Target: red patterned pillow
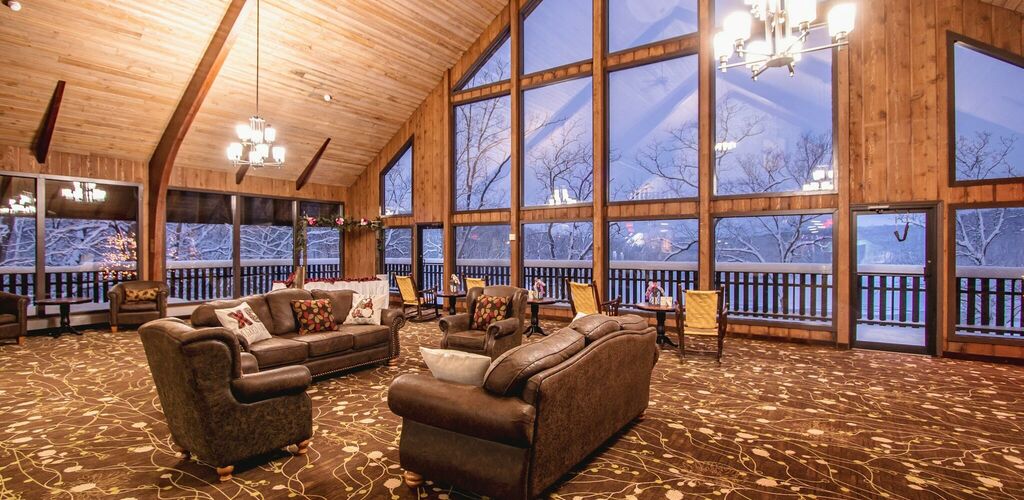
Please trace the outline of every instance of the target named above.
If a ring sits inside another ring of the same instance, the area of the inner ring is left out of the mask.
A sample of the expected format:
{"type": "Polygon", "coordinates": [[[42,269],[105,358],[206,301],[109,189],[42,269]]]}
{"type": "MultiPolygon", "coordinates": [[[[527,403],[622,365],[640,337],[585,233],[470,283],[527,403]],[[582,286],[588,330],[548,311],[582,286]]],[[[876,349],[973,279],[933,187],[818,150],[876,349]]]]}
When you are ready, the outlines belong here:
{"type": "Polygon", "coordinates": [[[296,317],[299,328],[300,335],[325,331],[332,331],[336,329],[336,322],[332,312],[332,307],[329,299],[316,299],[312,300],[295,300],[291,301],[291,305],[296,317]]]}
{"type": "Polygon", "coordinates": [[[493,323],[506,318],[509,299],[507,297],[482,295],[476,299],[474,314],[471,323],[471,329],[478,330],[486,330],[493,323]]]}

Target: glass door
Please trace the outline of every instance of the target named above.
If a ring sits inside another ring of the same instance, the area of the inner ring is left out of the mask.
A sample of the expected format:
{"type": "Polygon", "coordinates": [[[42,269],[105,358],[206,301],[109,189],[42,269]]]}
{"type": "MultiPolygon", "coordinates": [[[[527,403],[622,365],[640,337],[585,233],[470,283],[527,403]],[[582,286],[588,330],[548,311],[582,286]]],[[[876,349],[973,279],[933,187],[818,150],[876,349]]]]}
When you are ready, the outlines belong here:
{"type": "Polygon", "coordinates": [[[417,285],[422,289],[433,289],[440,290],[444,281],[443,272],[444,244],[443,227],[434,225],[419,225],[418,229],[417,252],[419,257],[417,273],[417,285]]]}
{"type": "Polygon", "coordinates": [[[934,338],[936,319],[933,273],[935,245],[933,235],[934,208],[891,208],[886,207],[853,211],[853,252],[855,264],[852,274],[853,327],[851,340],[853,347],[927,354],[935,354],[934,338]]]}

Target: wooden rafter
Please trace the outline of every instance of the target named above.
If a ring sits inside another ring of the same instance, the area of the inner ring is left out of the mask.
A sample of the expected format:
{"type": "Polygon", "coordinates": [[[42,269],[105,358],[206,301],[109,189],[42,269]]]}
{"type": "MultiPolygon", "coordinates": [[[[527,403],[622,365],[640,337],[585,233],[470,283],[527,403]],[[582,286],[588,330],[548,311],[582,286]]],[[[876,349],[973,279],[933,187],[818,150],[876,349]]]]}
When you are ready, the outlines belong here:
{"type": "Polygon", "coordinates": [[[45,163],[48,154],[62,101],[66,83],[62,80],[57,82],[56,86],[34,146],[34,153],[37,162],[41,164],[45,163]]]}
{"type": "Polygon", "coordinates": [[[164,277],[165,236],[162,230],[166,217],[166,194],[176,156],[181,145],[227,57],[255,2],[251,0],[231,0],[225,13],[202,58],[199,62],[182,96],[165,129],[149,163],[149,196],[147,206],[147,220],[150,233],[150,277],[161,281],[164,277]]]}
{"type": "Polygon", "coordinates": [[[235,178],[236,185],[240,185],[244,179],[249,169],[249,165],[243,165],[236,171],[235,178]]]}
{"type": "Polygon", "coordinates": [[[326,150],[332,138],[326,138],[322,145],[312,158],[296,181],[296,190],[300,190],[305,186],[318,164],[322,156],[326,150]]]}

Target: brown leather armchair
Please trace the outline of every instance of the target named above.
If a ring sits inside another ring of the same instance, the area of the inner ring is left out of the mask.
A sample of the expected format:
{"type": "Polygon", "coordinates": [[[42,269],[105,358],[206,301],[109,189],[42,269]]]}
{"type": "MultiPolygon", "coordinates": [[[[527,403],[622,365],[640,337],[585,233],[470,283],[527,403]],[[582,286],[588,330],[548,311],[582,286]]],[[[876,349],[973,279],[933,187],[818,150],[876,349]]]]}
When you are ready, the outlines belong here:
{"type": "Polygon", "coordinates": [[[166,283],[161,281],[127,281],[114,286],[108,293],[110,308],[110,323],[112,332],[117,332],[120,325],[140,325],[146,322],[166,317],[168,290],[166,283]],[[154,288],[158,289],[156,301],[143,301],[127,302],[125,290],[142,290],[154,288]]]}
{"type": "Polygon", "coordinates": [[[525,327],[524,319],[527,296],[526,290],[509,286],[491,286],[480,288],[469,289],[466,300],[468,312],[444,317],[440,320],[439,325],[442,332],[441,348],[456,350],[489,356],[493,359],[510,349],[521,344],[525,327]],[[505,319],[495,322],[486,331],[470,329],[471,319],[475,311],[476,301],[481,295],[502,296],[510,299],[505,319]]]}
{"type": "Polygon", "coordinates": [[[253,356],[241,352],[237,338],[224,328],[193,329],[182,320],[171,318],[146,323],[139,331],[163,411],[174,442],[186,458],[193,453],[204,462],[215,466],[222,482],[230,480],[235,464],[250,458],[295,445],[290,451],[295,454],[305,454],[312,435],[312,415],[311,400],[305,392],[311,382],[310,372],[305,366],[290,366],[259,372],[253,356]]]}
{"type": "Polygon", "coordinates": [[[6,340],[13,339],[20,345],[24,344],[24,340],[27,332],[27,307],[30,300],[28,297],[4,292],[0,292],[0,339],[6,340]]]}

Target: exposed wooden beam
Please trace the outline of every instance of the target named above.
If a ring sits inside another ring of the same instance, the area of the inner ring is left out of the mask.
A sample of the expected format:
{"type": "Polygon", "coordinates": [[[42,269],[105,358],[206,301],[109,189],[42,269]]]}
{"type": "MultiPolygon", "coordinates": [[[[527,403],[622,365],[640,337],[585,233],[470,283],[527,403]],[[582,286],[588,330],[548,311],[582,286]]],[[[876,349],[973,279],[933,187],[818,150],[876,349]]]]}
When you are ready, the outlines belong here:
{"type": "Polygon", "coordinates": [[[236,185],[240,185],[244,179],[248,171],[249,167],[248,165],[242,165],[237,171],[235,175],[235,179],[236,185]]]}
{"type": "Polygon", "coordinates": [[[332,138],[327,137],[322,145],[312,158],[296,181],[296,190],[300,190],[305,186],[318,164],[321,158],[328,146],[332,138]]]}
{"type": "Polygon", "coordinates": [[[66,82],[62,80],[57,82],[55,89],[35,143],[34,150],[36,161],[41,164],[45,163],[51,143],[65,88],[66,82]]]}
{"type": "Polygon", "coordinates": [[[151,236],[149,240],[149,275],[152,280],[164,280],[165,242],[164,224],[166,219],[166,194],[177,153],[231,49],[255,3],[251,0],[231,0],[222,19],[198,65],[164,131],[149,163],[149,187],[147,207],[148,230],[151,236]]]}

